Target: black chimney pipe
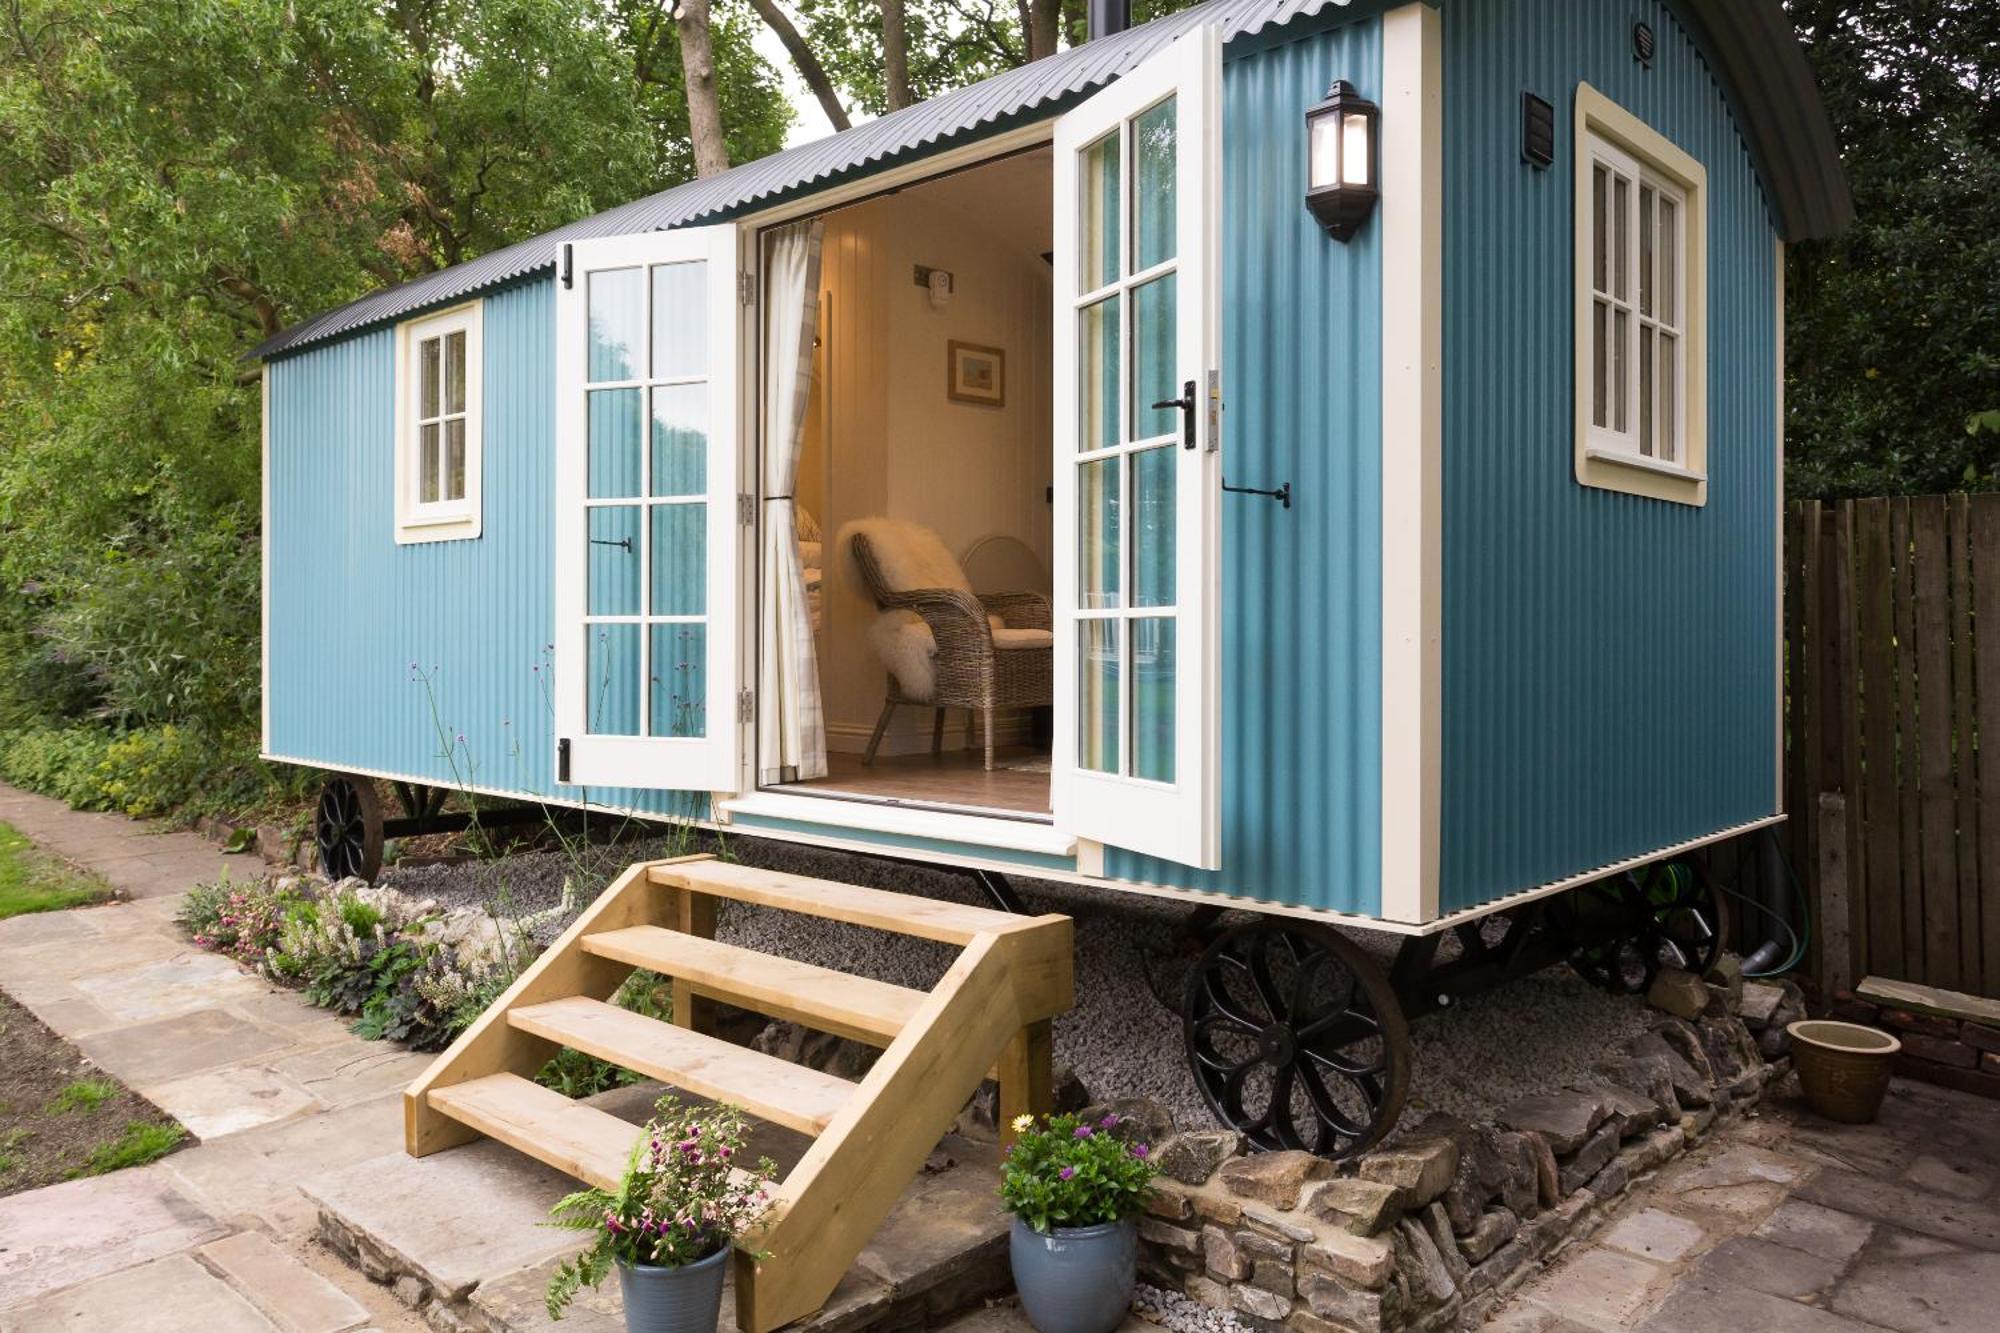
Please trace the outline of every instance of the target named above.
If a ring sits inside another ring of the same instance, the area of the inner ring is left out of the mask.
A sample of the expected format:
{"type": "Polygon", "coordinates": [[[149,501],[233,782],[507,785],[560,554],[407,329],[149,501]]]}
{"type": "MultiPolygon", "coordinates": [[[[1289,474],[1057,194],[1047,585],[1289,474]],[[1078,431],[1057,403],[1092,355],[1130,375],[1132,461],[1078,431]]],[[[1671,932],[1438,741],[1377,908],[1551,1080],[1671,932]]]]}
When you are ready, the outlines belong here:
{"type": "Polygon", "coordinates": [[[1131,26],[1131,0],[1088,0],[1088,36],[1092,40],[1122,32],[1131,26]]]}

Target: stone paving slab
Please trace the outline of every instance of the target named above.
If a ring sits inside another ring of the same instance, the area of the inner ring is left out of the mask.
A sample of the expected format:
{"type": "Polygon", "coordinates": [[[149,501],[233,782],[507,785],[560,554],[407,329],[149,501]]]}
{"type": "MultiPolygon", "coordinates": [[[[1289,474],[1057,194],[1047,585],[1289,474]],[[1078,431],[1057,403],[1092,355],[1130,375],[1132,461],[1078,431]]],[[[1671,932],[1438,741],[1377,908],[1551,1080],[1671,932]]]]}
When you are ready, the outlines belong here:
{"type": "Polygon", "coordinates": [[[1935,1330],[1991,1329],[2000,1326],[2000,1254],[1960,1246],[1936,1239],[1887,1229],[1863,1249],[1829,1303],[1834,1312],[1902,1333],[1931,1333],[1935,1330]]]}
{"type": "Polygon", "coordinates": [[[0,1309],[8,1309],[64,1287],[142,1264],[223,1237],[228,1228],[180,1192],[158,1165],[78,1180],[0,1198],[0,1309]]]}
{"type": "Polygon", "coordinates": [[[185,1254],[174,1254],[70,1288],[11,1314],[0,1314],[0,1329],[10,1333],[105,1333],[173,1328],[212,1333],[273,1333],[278,1327],[228,1283],[185,1254]]]}
{"type": "Polygon", "coordinates": [[[271,1322],[286,1333],[343,1333],[368,1322],[367,1309],[260,1233],[243,1232],[203,1247],[197,1254],[202,1262],[235,1285],[271,1322]]]}

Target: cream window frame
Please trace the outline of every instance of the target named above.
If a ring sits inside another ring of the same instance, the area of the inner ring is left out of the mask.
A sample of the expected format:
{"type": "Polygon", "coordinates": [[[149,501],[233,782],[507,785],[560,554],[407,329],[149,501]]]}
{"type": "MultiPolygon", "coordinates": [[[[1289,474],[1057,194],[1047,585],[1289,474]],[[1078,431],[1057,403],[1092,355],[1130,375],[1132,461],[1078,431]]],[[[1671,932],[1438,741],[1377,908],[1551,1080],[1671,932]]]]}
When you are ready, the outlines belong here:
{"type": "Polygon", "coordinates": [[[402,323],[397,326],[395,352],[396,409],[394,482],[396,543],[400,545],[478,538],[482,532],[483,505],[483,303],[476,300],[402,323]],[[465,486],[462,498],[423,502],[418,471],[421,463],[420,426],[422,421],[421,376],[417,360],[424,342],[446,339],[451,333],[463,334],[465,350],[465,398],[463,416],[465,439],[465,486]]]}
{"type": "Polygon", "coordinates": [[[1574,463],[1576,480],[1582,485],[1694,506],[1704,505],[1707,497],[1707,174],[1701,163],[1586,82],[1577,87],[1574,158],[1574,350],[1575,360],[1574,463]],[[1639,193],[1642,185],[1676,204],[1679,218],[1673,295],[1680,324],[1670,332],[1678,348],[1672,458],[1641,453],[1637,420],[1640,399],[1638,355],[1644,325],[1659,329],[1660,293],[1655,293],[1652,316],[1641,317],[1639,290],[1639,193]],[[1628,244],[1613,260],[1627,266],[1628,335],[1621,341],[1628,350],[1622,359],[1629,412],[1625,431],[1595,425],[1596,314],[1594,174],[1600,163],[1630,181],[1628,244]]]}

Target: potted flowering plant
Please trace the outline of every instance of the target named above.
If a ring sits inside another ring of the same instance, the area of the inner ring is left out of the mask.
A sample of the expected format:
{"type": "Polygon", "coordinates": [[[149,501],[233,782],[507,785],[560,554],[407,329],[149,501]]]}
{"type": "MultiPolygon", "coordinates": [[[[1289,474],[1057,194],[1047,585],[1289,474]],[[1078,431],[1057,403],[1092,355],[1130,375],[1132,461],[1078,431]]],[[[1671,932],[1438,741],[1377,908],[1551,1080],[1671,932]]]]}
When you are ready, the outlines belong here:
{"type": "Polygon", "coordinates": [[[756,1225],[768,1210],[774,1165],[765,1158],[749,1169],[744,1163],[744,1114],[732,1105],[690,1109],[670,1094],[661,1098],[614,1191],[592,1188],[568,1195],[552,1208],[550,1226],[594,1233],[593,1245],[557,1267],[545,1297],[550,1318],[557,1319],[584,1286],[597,1287],[615,1266],[619,1274],[628,1333],[712,1333],[718,1322],[726,1261],[733,1241],[756,1225]]]}
{"type": "Polygon", "coordinates": [[[1112,1113],[1092,1122],[1070,1115],[1052,1116],[1038,1129],[1032,1116],[1017,1117],[1012,1126],[1019,1136],[1002,1163],[1001,1198],[1014,1217],[1010,1241],[1011,1268],[1025,1313],[1039,1333],[1109,1333],[1126,1317],[1136,1280],[1136,1215],[1144,1204],[1157,1171],[1145,1143],[1124,1141],[1116,1132],[1121,1118],[1112,1113]]]}

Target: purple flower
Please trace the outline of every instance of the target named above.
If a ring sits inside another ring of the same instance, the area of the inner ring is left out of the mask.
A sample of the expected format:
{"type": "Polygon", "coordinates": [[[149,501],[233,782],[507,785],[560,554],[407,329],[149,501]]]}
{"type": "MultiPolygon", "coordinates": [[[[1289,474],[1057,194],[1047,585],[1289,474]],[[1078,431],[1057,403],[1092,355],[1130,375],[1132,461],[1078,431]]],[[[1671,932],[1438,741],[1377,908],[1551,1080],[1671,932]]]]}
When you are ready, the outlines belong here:
{"type": "Polygon", "coordinates": [[[1074,1131],[1073,1137],[1077,1139],[1087,1139],[1092,1137],[1094,1131],[1092,1127],[1088,1125],[1078,1125],[1074,1131]]]}
{"type": "Polygon", "coordinates": [[[1114,1112],[1105,1115],[1099,1122],[1099,1127],[1109,1131],[1121,1122],[1121,1117],[1114,1112]]]}
{"type": "Polygon", "coordinates": [[[1059,1173],[1059,1178],[1066,1181],[1072,1178],[1075,1174],[1075,1168],[1070,1166],[1064,1166],[1059,1173]]]}
{"type": "Polygon", "coordinates": [[[1149,1156],[1149,1149],[1147,1145],[1143,1143],[1132,1144],[1131,1151],[1132,1156],[1140,1160],[1146,1160],[1149,1156]]]}

